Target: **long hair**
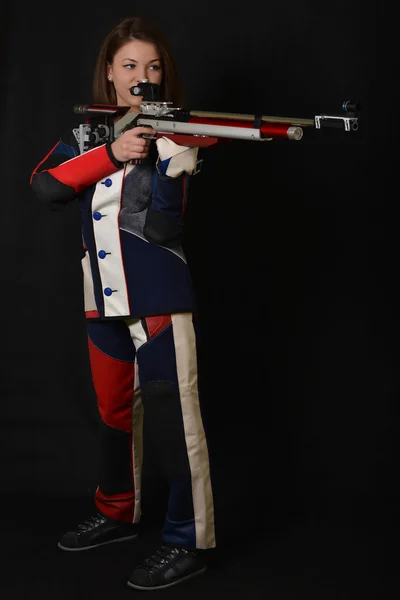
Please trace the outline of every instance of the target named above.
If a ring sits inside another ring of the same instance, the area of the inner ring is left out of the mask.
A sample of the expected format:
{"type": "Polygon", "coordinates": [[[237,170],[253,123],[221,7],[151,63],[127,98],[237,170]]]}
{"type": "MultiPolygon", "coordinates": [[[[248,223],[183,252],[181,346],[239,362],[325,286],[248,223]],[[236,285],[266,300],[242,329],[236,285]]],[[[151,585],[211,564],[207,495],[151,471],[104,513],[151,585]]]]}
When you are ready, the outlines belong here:
{"type": "Polygon", "coordinates": [[[93,103],[117,105],[117,100],[114,86],[107,80],[107,65],[112,63],[115,55],[121,47],[131,40],[138,40],[153,43],[159,52],[163,76],[160,87],[161,100],[172,101],[174,106],[183,106],[182,90],[176,63],[169,43],[155,23],[145,17],[132,17],[120,20],[102,42],[97,59],[95,69],[93,81],[93,103]]]}

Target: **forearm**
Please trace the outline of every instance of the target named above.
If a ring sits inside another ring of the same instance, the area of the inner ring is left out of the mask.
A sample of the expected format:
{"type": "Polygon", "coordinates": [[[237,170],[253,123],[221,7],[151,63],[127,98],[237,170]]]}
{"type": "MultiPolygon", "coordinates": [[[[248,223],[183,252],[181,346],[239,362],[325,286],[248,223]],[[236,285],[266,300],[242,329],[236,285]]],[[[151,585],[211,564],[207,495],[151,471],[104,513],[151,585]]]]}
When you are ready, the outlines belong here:
{"type": "Polygon", "coordinates": [[[147,240],[155,244],[173,248],[178,246],[182,243],[184,231],[184,217],[187,200],[188,186],[191,174],[195,171],[198,148],[188,148],[180,146],[163,137],[157,143],[159,158],[153,180],[152,201],[147,214],[144,230],[144,235],[147,240]]]}
{"type": "Polygon", "coordinates": [[[65,203],[73,199],[89,187],[109,175],[119,170],[124,165],[114,158],[109,145],[103,145],[80,155],[64,160],[57,164],[57,156],[64,156],[54,151],[40,163],[31,176],[31,184],[34,191],[39,198],[46,202],[65,203]]]}

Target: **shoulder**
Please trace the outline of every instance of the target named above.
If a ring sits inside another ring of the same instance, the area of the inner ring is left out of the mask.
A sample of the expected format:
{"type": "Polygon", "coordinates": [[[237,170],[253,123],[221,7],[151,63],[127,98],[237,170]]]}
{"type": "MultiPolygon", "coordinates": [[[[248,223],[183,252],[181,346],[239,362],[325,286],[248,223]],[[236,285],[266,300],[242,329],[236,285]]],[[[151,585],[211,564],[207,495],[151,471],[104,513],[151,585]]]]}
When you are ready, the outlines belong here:
{"type": "Polygon", "coordinates": [[[79,143],[79,123],[70,126],[64,129],[61,134],[59,138],[59,143],[57,149],[58,152],[72,158],[80,154],[79,143]]]}

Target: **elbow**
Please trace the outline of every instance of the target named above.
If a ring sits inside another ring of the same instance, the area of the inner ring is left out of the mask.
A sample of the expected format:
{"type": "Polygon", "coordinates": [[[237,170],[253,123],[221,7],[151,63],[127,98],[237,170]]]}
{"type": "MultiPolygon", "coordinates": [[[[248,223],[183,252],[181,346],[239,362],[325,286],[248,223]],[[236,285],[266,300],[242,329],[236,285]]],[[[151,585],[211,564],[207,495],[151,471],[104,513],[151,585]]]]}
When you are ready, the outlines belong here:
{"type": "Polygon", "coordinates": [[[65,205],[76,197],[76,191],[71,187],[62,183],[56,179],[47,171],[33,174],[30,184],[31,188],[38,199],[44,203],[52,206],[55,205],[65,205]]]}

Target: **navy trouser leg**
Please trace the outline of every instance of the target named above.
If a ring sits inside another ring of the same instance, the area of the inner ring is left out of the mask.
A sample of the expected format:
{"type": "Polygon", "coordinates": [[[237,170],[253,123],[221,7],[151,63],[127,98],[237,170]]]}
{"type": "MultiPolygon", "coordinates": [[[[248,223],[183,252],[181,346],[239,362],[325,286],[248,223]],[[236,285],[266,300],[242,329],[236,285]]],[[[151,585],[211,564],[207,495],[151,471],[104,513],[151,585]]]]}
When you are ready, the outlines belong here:
{"type": "Polygon", "coordinates": [[[210,548],[215,546],[214,513],[207,444],[200,410],[198,388],[196,340],[192,314],[186,313],[162,317],[151,317],[130,326],[131,334],[135,342],[135,334],[145,324],[147,341],[136,343],[139,380],[144,411],[144,434],[146,445],[169,483],[169,498],[167,514],[162,537],[168,543],[190,548],[210,548]]]}

